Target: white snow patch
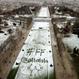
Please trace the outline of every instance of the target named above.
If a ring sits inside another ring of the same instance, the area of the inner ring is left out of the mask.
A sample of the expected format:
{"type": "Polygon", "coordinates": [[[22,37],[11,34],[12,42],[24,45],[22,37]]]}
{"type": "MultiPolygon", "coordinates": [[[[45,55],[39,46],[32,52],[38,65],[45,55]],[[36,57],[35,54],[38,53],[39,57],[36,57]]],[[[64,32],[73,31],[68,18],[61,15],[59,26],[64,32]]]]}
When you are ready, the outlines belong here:
{"type": "Polygon", "coordinates": [[[70,37],[67,37],[63,38],[63,40],[64,44],[68,46],[72,49],[75,47],[78,47],[79,49],[79,39],[77,35],[71,34],[70,33],[70,37]]]}
{"type": "Polygon", "coordinates": [[[5,35],[3,34],[5,33],[0,33],[0,46],[8,39],[10,35],[9,34],[5,35]]]}
{"type": "Polygon", "coordinates": [[[47,7],[42,7],[39,12],[38,15],[38,17],[50,17],[50,15],[49,11],[47,7]]]}

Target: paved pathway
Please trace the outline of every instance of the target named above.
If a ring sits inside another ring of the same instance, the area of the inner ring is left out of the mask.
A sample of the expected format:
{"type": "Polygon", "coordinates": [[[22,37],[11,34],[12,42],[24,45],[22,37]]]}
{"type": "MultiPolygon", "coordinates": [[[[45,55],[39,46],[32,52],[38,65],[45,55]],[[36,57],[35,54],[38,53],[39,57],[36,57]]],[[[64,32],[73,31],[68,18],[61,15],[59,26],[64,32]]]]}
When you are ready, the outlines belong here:
{"type": "MultiPolygon", "coordinates": [[[[21,51],[20,52],[19,56],[18,56],[16,61],[15,64],[16,62],[20,63],[20,65],[16,75],[15,79],[48,79],[46,78],[50,79],[51,75],[53,74],[54,68],[52,54],[51,39],[50,32],[49,28],[51,19],[50,16],[49,12],[48,7],[42,7],[39,12],[39,13],[37,17],[33,19],[33,25],[31,30],[25,42],[24,46],[23,46],[21,51]],[[39,20],[42,19],[42,21],[39,20]]],[[[17,67],[16,63],[15,65],[14,63],[14,67],[17,67]]]]}

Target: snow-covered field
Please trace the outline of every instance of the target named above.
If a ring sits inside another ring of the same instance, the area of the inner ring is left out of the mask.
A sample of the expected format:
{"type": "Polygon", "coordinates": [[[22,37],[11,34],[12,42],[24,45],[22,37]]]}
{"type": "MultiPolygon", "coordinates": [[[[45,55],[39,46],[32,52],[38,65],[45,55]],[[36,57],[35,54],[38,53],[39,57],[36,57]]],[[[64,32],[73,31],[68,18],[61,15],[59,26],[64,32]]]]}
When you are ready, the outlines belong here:
{"type": "MultiPolygon", "coordinates": [[[[33,26],[28,36],[26,41],[25,42],[24,46],[22,48],[18,57],[17,56],[17,60],[16,60],[14,65],[13,68],[17,67],[19,65],[16,65],[16,63],[20,63],[18,71],[16,75],[15,79],[45,79],[47,77],[48,79],[50,78],[50,74],[54,75],[53,74],[54,68],[52,54],[51,42],[51,38],[49,28],[50,24],[50,20],[47,22],[45,22],[33,21],[33,26]]],[[[47,17],[47,19],[50,15],[49,16],[49,11],[47,7],[42,7],[38,16],[39,17],[47,17]]]]}

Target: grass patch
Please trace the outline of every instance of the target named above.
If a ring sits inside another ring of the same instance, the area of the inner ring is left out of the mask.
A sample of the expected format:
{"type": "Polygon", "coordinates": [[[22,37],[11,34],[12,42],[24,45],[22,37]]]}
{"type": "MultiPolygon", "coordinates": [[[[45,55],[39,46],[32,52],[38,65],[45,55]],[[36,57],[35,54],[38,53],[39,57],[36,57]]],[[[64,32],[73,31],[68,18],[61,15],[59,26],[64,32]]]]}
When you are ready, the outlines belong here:
{"type": "Polygon", "coordinates": [[[12,69],[7,77],[7,79],[15,79],[16,74],[18,69],[18,67],[13,69],[12,69]]]}

